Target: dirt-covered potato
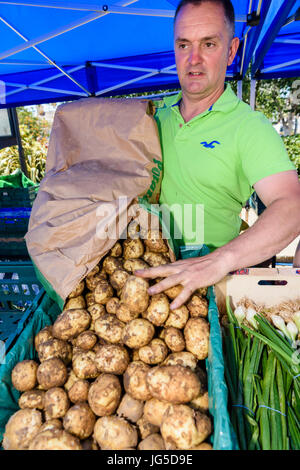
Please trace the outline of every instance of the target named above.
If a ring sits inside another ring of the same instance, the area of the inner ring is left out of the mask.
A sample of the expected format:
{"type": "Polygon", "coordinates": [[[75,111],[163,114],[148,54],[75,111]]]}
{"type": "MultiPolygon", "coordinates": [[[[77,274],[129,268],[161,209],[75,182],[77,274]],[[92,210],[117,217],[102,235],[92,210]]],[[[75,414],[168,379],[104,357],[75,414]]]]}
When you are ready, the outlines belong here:
{"type": "Polygon", "coordinates": [[[116,317],[121,321],[124,323],[129,323],[130,321],[135,319],[139,317],[139,313],[135,313],[130,310],[129,307],[121,302],[119,302],[119,306],[116,312],[116,317]]]}
{"type": "Polygon", "coordinates": [[[147,236],[144,240],[144,244],[147,248],[147,250],[152,252],[159,253],[168,253],[168,247],[159,230],[148,230],[147,235],[147,236]]]}
{"type": "Polygon", "coordinates": [[[103,345],[99,352],[95,355],[95,363],[98,371],[103,372],[110,373],[118,375],[123,374],[127,368],[130,361],[130,357],[126,348],[122,346],[113,344],[106,344],[108,345],[103,345]]]}
{"type": "Polygon", "coordinates": [[[79,379],[81,380],[78,380],[72,385],[68,391],[68,396],[71,402],[74,403],[78,403],[87,401],[89,388],[90,385],[88,381],[83,379],[79,379]]]}
{"type": "Polygon", "coordinates": [[[205,392],[200,393],[200,395],[194,399],[189,403],[189,406],[196,410],[197,410],[203,413],[208,413],[209,409],[209,400],[208,391],[203,391],[205,392]]]}
{"type": "Polygon", "coordinates": [[[126,271],[122,269],[116,269],[110,277],[110,283],[114,289],[118,290],[123,288],[124,285],[129,276],[129,273],[126,271]]]}
{"type": "Polygon", "coordinates": [[[29,450],[82,450],[82,448],[79,439],[71,434],[64,430],[58,429],[52,428],[54,429],[49,429],[37,434],[30,443],[29,450]]]}
{"type": "Polygon", "coordinates": [[[116,413],[119,417],[122,417],[133,423],[135,423],[140,419],[143,414],[144,402],[140,400],[137,400],[129,395],[130,394],[125,393],[123,396],[119,406],[116,413]]]}
{"type": "Polygon", "coordinates": [[[68,295],[68,299],[79,297],[83,292],[85,287],[85,283],[82,279],[82,281],[78,283],[74,290],[68,295]]]}
{"type": "Polygon", "coordinates": [[[64,385],[64,389],[68,391],[70,390],[70,389],[73,385],[75,383],[79,380],[80,380],[75,374],[73,370],[74,369],[68,369],[67,375],[67,379],[64,385]]]}
{"type": "Polygon", "coordinates": [[[82,440],[81,441],[82,450],[89,451],[99,450],[99,447],[97,443],[93,437],[92,435],[91,437],[86,439],[82,440]]]}
{"type": "Polygon", "coordinates": [[[179,329],[172,327],[167,327],[165,330],[164,340],[169,349],[173,352],[180,352],[184,350],[185,348],[185,343],[184,338],[182,333],[179,329]]]}
{"type": "Polygon", "coordinates": [[[131,350],[131,361],[140,361],[139,355],[139,351],[138,349],[136,350],[131,350]]]}
{"type": "Polygon", "coordinates": [[[199,288],[195,290],[195,294],[197,294],[203,297],[207,296],[208,291],[208,287],[201,287],[203,288],[199,288]]]}
{"type": "Polygon", "coordinates": [[[63,420],[63,425],[65,430],[70,433],[76,436],[80,439],[85,439],[91,436],[93,432],[94,426],[96,421],[96,417],[87,403],[80,403],[71,407],[66,413],[63,420]]]}
{"type": "Polygon", "coordinates": [[[170,312],[169,303],[168,297],[163,293],[155,294],[151,297],[149,305],[146,311],[145,317],[153,324],[156,326],[160,326],[164,324],[168,317],[170,312]]]}
{"type": "Polygon", "coordinates": [[[122,391],[120,381],[116,375],[103,373],[91,384],[89,389],[88,396],[88,402],[90,407],[94,413],[98,416],[108,416],[113,414],[117,408],[120,402],[121,396],[122,391]]]}
{"type": "Polygon", "coordinates": [[[52,338],[53,338],[52,329],[53,328],[52,325],[51,326],[47,326],[45,327],[41,330],[39,332],[35,337],[34,343],[35,345],[35,349],[38,350],[40,344],[41,344],[46,341],[47,341],[52,338]]]}
{"type": "Polygon", "coordinates": [[[146,380],[148,372],[152,369],[147,365],[140,361],[135,361],[130,363],[123,376],[123,382],[125,390],[130,395],[134,398],[138,400],[144,401],[149,400],[152,396],[148,388],[147,382],[146,380]]]}
{"type": "Polygon", "coordinates": [[[90,270],[86,277],[86,279],[91,277],[100,272],[100,270],[99,265],[97,265],[92,269],[90,270]]]}
{"type": "Polygon", "coordinates": [[[80,296],[69,299],[65,304],[64,307],[65,310],[74,309],[85,309],[86,307],[86,302],[84,297],[83,296],[80,296]]]}
{"type": "Polygon", "coordinates": [[[180,294],[183,288],[184,287],[180,284],[175,286],[174,286],[165,290],[164,292],[169,298],[173,300],[174,299],[180,294]]]}
{"type": "Polygon", "coordinates": [[[85,295],[85,298],[87,309],[94,304],[95,304],[95,301],[93,292],[90,292],[85,295]]]}
{"type": "Polygon", "coordinates": [[[156,426],[160,427],[162,422],[163,416],[166,411],[171,404],[165,401],[158,400],[157,398],[151,398],[151,399],[145,402],[144,409],[144,415],[146,420],[152,424],[156,426]]]}
{"type": "Polygon", "coordinates": [[[96,378],[99,374],[99,372],[96,365],[95,360],[96,355],[94,351],[89,350],[80,352],[75,356],[73,355],[72,365],[74,372],[79,379],[89,379],[96,378]]]}
{"type": "Polygon", "coordinates": [[[138,429],[139,431],[139,436],[140,434],[142,440],[147,438],[149,435],[160,432],[159,431],[159,427],[150,423],[146,418],[144,414],[137,422],[138,429]]]}
{"type": "Polygon", "coordinates": [[[163,363],[163,365],[178,365],[186,367],[188,367],[194,371],[195,371],[197,364],[197,359],[192,353],[185,351],[181,351],[183,352],[175,352],[171,354],[167,357],[163,363]]]}
{"type": "Polygon", "coordinates": [[[115,243],[115,244],[111,249],[109,253],[110,256],[117,257],[122,257],[122,246],[120,242],[119,241],[115,243]]]}
{"type": "Polygon", "coordinates": [[[149,371],[146,379],[149,391],[152,396],[160,400],[176,404],[187,403],[198,396],[201,389],[201,385],[198,377],[193,371],[185,367],[176,365],[178,366],[156,366],[149,371]]]}
{"type": "Polygon", "coordinates": [[[101,272],[101,273],[94,274],[93,276],[90,276],[86,278],[86,285],[88,289],[92,292],[94,291],[98,283],[104,281],[102,280],[106,281],[107,277],[106,273],[101,272]]]}
{"type": "Polygon", "coordinates": [[[141,258],[143,256],[144,252],[145,251],[143,242],[138,238],[136,239],[129,239],[131,238],[124,240],[123,245],[123,256],[124,260],[141,258]]]}
{"type": "Polygon", "coordinates": [[[124,261],[123,266],[124,269],[131,274],[135,274],[133,273],[137,270],[139,270],[147,269],[151,266],[144,261],[145,260],[139,259],[128,259],[124,261]]]}
{"type": "Polygon", "coordinates": [[[184,329],[184,335],[186,346],[186,350],[194,354],[199,360],[203,360],[208,356],[209,338],[209,323],[204,318],[199,317],[195,318],[190,318],[187,323],[184,329]]]}
{"type": "Polygon", "coordinates": [[[128,306],[130,310],[134,313],[141,313],[147,309],[149,301],[149,296],[148,292],[149,284],[145,279],[134,276],[129,276],[122,290],[121,297],[121,302],[128,306]]]}
{"type": "Polygon", "coordinates": [[[56,419],[50,419],[48,420],[40,427],[39,432],[40,433],[47,430],[58,429],[62,429],[62,423],[60,419],[54,418],[56,419]]]}
{"type": "Polygon", "coordinates": [[[97,303],[105,305],[110,298],[113,297],[113,289],[111,285],[110,285],[108,281],[100,281],[96,286],[94,290],[94,296],[96,303],[97,303]]]}
{"type": "Polygon", "coordinates": [[[105,272],[109,275],[113,274],[113,272],[117,269],[122,269],[123,265],[123,259],[121,258],[111,256],[107,256],[103,261],[103,268],[105,272]]]}
{"type": "Polygon", "coordinates": [[[143,347],[139,348],[139,359],[147,364],[153,365],[161,363],[166,358],[168,353],[168,349],[164,341],[158,338],[154,338],[150,343],[143,347]]]}
{"type": "Polygon", "coordinates": [[[54,323],[53,328],[53,336],[60,339],[67,341],[79,335],[82,331],[87,330],[89,326],[91,321],[91,317],[88,312],[84,309],[72,309],[68,310],[65,310],[59,315],[54,323]]]}
{"type": "Polygon", "coordinates": [[[137,430],[130,424],[124,419],[119,417],[113,416],[108,416],[106,417],[99,418],[96,422],[94,429],[94,436],[97,442],[102,450],[122,450],[130,448],[135,448],[137,444],[138,438],[137,430]]]}
{"type": "Polygon", "coordinates": [[[88,312],[92,318],[92,321],[97,319],[101,317],[107,313],[106,310],[105,306],[101,304],[94,303],[94,304],[88,307],[88,312]]]}
{"type": "Polygon", "coordinates": [[[44,397],[45,393],[43,390],[39,390],[35,389],[36,390],[32,390],[24,392],[20,397],[18,401],[18,404],[21,409],[27,409],[25,408],[33,409],[37,409],[42,410],[44,407],[44,397]]]}
{"type": "Polygon", "coordinates": [[[202,443],[197,446],[191,448],[190,450],[213,450],[213,446],[210,443],[204,442],[202,443]]]}
{"type": "Polygon", "coordinates": [[[202,413],[196,411],[185,405],[174,405],[169,407],[164,416],[160,430],[166,446],[166,449],[174,449],[174,446],[179,449],[189,449],[202,443],[212,432],[212,427],[210,418],[202,413]]]}
{"type": "Polygon", "coordinates": [[[107,302],[105,306],[106,310],[107,313],[112,314],[116,314],[118,309],[120,305],[120,301],[118,297],[111,297],[107,302]]]}
{"type": "Polygon", "coordinates": [[[68,396],[66,392],[63,388],[58,387],[54,387],[46,391],[44,398],[44,407],[45,411],[50,418],[50,419],[61,418],[65,415],[69,407],[69,401],[68,396]]]}
{"type": "Polygon", "coordinates": [[[78,335],[75,340],[75,345],[80,348],[84,350],[89,350],[93,348],[97,342],[98,340],[97,335],[91,331],[87,330],[78,335]]]}
{"type": "Polygon", "coordinates": [[[43,362],[38,366],[37,373],[37,380],[40,386],[45,390],[55,387],[59,387],[64,385],[67,380],[68,375],[67,373],[67,369],[64,363],[61,359],[57,358],[53,358],[47,360],[43,362]]]}
{"type": "Polygon", "coordinates": [[[37,376],[38,364],[33,360],[24,360],[16,364],[12,371],[11,378],[13,387],[17,389],[18,391],[23,392],[31,390],[37,385],[37,376]]]}
{"type": "Polygon", "coordinates": [[[187,304],[187,307],[190,313],[191,318],[192,317],[207,317],[208,313],[208,300],[200,295],[194,294],[191,298],[187,304]]]}
{"type": "Polygon", "coordinates": [[[67,342],[63,340],[56,338],[52,338],[40,344],[37,351],[40,362],[56,357],[60,358],[66,365],[71,362],[72,354],[72,349],[71,345],[67,342]]]}
{"type": "Polygon", "coordinates": [[[186,306],[182,304],[182,306],[178,308],[171,311],[170,312],[164,326],[167,327],[173,327],[179,329],[183,329],[187,322],[189,318],[189,312],[186,306]]]}
{"type": "Polygon", "coordinates": [[[140,450],[153,450],[151,451],[160,450],[165,450],[165,447],[164,442],[160,434],[156,433],[153,433],[148,436],[139,443],[137,449],[140,450]]]}
{"type": "Polygon", "coordinates": [[[124,327],[124,323],[117,319],[115,315],[110,314],[106,314],[95,321],[95,331],[98,336],[106,341],[110,343],[116,344],[121,342],[124,327]]]}
{"type": "Polygon", "coordinates": [[[11,416],[6,425],[2,445],[5,450],[27,450],[31,441],[37,434],[42,424],[42,416],[41,412],[35,409],[21,409],[16,412],[11,416]]]}
{"type": "Polygon", "coordinates": [[[122,339],[123,343],[127,346],[132,349],[138,349],[148,344],[152,339],[155,333],[155,329],[153,325],[147,320],[142,318],[138,318],[133,320],[126,324],[123,330],[122,339]]]}
{"type": "Polygon", "coordinates": [[[166,255],[161,253],[156,253],[152,251],[146,251],[143,256],[144,261],[152,267],[156,267],[162,265],[170,263],[170,261],[166,255]]]}

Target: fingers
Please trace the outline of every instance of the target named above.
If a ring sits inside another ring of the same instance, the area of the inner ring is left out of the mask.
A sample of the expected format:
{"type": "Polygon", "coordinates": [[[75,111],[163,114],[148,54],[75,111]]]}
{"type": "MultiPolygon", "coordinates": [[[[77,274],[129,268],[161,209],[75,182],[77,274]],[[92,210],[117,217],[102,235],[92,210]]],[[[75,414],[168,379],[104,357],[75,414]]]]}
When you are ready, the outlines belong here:
{"type": "Polygon", "coordinates": [[[167,289],[176,285],[179,283],[180,283],[177,273],[176,275],[172,275],[161,281],[148,289],[148,293],[151,295],[157,294],[162,292],[167,289]]]}
{"type": "Polygon", "coordinates": [[[170,309],[173,310],[178,308],[182,306],[190,297],[195,289],[191,288],[192,287],[185,286],[179,295],[174,299],[170,305],[170,309]]]}
{"type": "Polygon", "coordinates": [[[171,275],[177,272],[177,270],[175,266],[173,266],[176,263],[170,264],[163,265],[156,267],[154,267],[147,269],[133,271],[135,276],[141,276],[139,277],[154,279],[158,277],[166,277],[171,275]]]}

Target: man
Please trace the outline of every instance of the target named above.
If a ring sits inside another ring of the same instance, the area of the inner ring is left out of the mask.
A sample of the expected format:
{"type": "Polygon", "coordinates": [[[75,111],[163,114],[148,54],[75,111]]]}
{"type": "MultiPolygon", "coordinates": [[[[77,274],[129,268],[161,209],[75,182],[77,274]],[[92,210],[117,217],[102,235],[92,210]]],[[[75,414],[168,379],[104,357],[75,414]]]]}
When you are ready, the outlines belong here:
{"type": "Polygon", "coordinates": [[[230,0],[182,0],[177,8],[174,27],[174,42],[177,71],[182,91],[180,95],[165,101],[165,105],[156,113],[161,139],[164,167],[160,202],[169,205],[204,204],[204,240],[188,239],[183,225],[183,241],[193,244],[205,243],[211,250],[210,255],[178,261],[171,264],[136,272],[140,276],[146,278],[165,278],[149,290],[149,294],[157,294],[172,286],[179,284],[183,285],[182,293],[171,303],[172,310],[182,305],[197,288],[215,284],[230,272],[248,266],[252,266],[272,257],[295,239],[300,232],[300,187],[296,171],[289,159],[280,138],[265,117],[237,99],[228,85],[224,88],[226,69],[233,61],[239,45],[239,39],[234,36],[234,12],[230,0]],[[240,223],[239,214],[243,205],[254,190],[267,208],[254,225],[239,235],[240,223]]]}

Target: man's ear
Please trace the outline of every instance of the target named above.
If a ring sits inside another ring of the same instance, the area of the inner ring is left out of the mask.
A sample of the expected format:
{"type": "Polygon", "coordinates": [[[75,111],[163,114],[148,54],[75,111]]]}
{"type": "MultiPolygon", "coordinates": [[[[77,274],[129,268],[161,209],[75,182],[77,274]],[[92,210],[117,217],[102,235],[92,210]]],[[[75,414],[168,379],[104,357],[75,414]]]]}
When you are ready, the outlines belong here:
{"type": "Polygon", "coordinates": [[[232,63],[236,55],[240,42],[239,38],[238,37],[234,37],[231,41],[230,47],[229,50],[228,60],[227,64],[229,67],[232,63]]]}

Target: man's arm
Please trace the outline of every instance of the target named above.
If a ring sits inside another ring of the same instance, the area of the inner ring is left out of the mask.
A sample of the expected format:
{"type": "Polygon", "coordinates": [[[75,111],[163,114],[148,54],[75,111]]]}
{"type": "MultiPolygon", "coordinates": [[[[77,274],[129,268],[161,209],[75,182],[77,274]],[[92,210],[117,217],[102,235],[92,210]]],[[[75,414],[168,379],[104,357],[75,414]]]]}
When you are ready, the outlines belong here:
{"type": "Polygon", "coordinates": [[[146,278],[164,277],[165,279],[149,289],[149,294],[157,294],[176,284],[182,284],[184,288],[181,293],[171,304],[172,309],[177,308],[182,305],[197,288],[215,284],[231,271],[255,265],[271,257],[283,249],[300,234],[300,185],[296,171],[291,170],[271,175],[255,183],[254,188],[258,195],[267,208],[260,216],[253,226],[231,241],[208,255],[201,257],[178,261],[174,263],[141,271],[136,271],[136,275],[146,278]]]}

